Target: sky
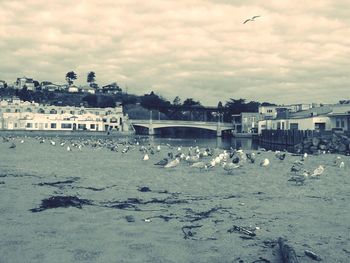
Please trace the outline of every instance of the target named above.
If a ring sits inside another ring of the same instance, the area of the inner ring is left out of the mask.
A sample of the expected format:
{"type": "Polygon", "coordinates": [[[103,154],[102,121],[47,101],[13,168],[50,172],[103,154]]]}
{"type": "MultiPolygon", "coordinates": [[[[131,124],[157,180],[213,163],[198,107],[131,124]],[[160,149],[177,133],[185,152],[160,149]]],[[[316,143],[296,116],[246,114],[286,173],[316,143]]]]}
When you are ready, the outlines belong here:
{"type": "Polygon", "coordinates": [[[65,73],[73,70],[79,76],[74,84],[85,85],[88,71],[96,72],[96,83],[102,86],[116,81],[123,90],[133,94],[142,95],[152,91],[171,101],[178,95],[183,100],[190,98],[200,101],[203,105],[214,106],[220,101],[224,103],[229,100],[242,98],[262,102],[267,101],[281,104],[298,103],[333,103],[343,99],[349,99],[350,70],[350,0],[322,0],[312,1],[290,0],[178,0],[174,1],[160,0],[50,0],[0,0],[0,78],[10,83],[23,76],[59,84],[65,83],[65,73]],[[245,20],[257,15],[261,16],[244,24],[245,20]]]}

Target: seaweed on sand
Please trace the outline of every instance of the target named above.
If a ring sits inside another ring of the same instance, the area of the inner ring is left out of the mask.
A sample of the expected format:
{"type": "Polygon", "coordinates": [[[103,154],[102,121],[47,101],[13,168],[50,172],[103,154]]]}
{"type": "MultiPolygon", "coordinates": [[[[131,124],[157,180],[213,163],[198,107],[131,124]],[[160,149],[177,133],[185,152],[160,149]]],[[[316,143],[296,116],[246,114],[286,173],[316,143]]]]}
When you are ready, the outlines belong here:
{"type": "Polygon", "coordinates": [[[43,199],[40,206],[41,207],[30,209],[31,212],[41,212],[47,209],[49,209],[63,207],[67,208],[68,207],[75,207],[81,209],[83,205],[92,205],[92,201],[85,199],[81,199],[75,196],[53,196],[46,199],[43,199]]]}

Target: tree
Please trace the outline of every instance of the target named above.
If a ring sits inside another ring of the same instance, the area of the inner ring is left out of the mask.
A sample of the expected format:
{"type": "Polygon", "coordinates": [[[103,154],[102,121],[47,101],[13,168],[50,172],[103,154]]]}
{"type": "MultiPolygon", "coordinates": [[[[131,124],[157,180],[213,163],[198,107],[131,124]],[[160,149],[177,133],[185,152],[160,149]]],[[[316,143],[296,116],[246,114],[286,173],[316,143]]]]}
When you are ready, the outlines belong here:
{"type": "Polygon", "coordinates": [[[179,96],[176,96],[173,101],[173,105],[176,106],[180,106],[181,104],[181,100],[179,96]]]}
{"type": "Polygon", "coordinates": [[[92,71],[88,73],[87,77],[87,81],[89,84],[91,88],[93,83],[94,85],[96,74],[95,76],[95,72],[92,71]]]}
{"type": "Polygon", "coordinates": [[[67,73],[66,76],[66,80],[69,85],[72,85],[75,79],[76,81],[77,77],[77,76],[75,72],[73,71],[71,71],[67,73]]]}
{"type": "Polygon", "coordinates": [[[201,106],[201,103],[198,101],[194,101],[193,98],[188,98],[183,102],[183,106],[191,107],[196,106],[201,106]]]}
{"type": "Polygon", "coordinates": [[[97,107],[98,105],[98,99],[97,95],[91,94],[89,94],[82,98],[82,101],[86,101],[89,106],[92,107],[97,107]]]}

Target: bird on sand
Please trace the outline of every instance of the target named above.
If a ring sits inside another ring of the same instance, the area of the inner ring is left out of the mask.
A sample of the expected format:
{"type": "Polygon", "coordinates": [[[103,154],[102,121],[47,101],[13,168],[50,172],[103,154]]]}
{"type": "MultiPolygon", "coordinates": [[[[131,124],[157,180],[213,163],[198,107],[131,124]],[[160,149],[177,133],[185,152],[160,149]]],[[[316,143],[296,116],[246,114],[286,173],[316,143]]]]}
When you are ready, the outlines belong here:
{"type": "Polygon", "coordinates": [[[208,168],[207,164],[205,162],[199,161],[201,162],[196,162],[191,165],[191,167],[197,168],[201,170],[206,169],[208,168]]]}
{"type": "Polygon", "coordinates": [[[16,148],[16,144],[14,143],[12,143],[9,148],[12,149],[16,148]]]}
{"type": "Polygon", "coordinates": [[[247,153],[246,156],[248,160],[252,163],[256,162],[255,161],[255,153],[247,153]]]}
{"type": "Polygon", "coordinates": [[[228,174],[230,174],[235,170],[238,168],[240,168],[240,165],[238,164],[232,163],[228,163],[224,162],[222,165],[222,168],[226,171],[227,171],[228,174]]]}
{"type": "Polygon", "coordinates": [[[260,166],[265,167],[269,166],[270,162],[269,159],[265,158],[262,162],[261,160],[260,166]]]}
{"type": "Polygon", "coordinates": [[[320,165],[313,171],[314,172],[310,175],[313,177],[319,176],[323,173],[325,169],[324,166],[320,165]]]}
{"type": "Polygon", "coordinates": [[[171,168],[176,167],[180,162],[180,160],[177,156],[177,158],[168,163],[163,167],[165,168],[171,168]]]}
{"type": "Polygon", "coordinates": [[[284,160],[286,156],[286,153],[276,152],[275,155],[275,157],[281,160],[284,160]]]}
{"type": "Polygon", "coordinates": [[[158,162],[153,165],[155,165],[166,166],[164,165],[168,164],[168,158],[165,158],[163,159],[158,162]]]}
{"type": "Polygon", "coordinates": [[[146,153],[143,158],[144,161],[148,161],[150,159],[148,154],[146,153]]]}
{"type": "Polygon", "coordinates": [[[246,23],[251,21],[255,21],[256,18],[260,17],[260,15],[255,15],[257,16],[253,16],[252,18],[247,19],[242,23],[245,24],[246,24],[246,23]]]}

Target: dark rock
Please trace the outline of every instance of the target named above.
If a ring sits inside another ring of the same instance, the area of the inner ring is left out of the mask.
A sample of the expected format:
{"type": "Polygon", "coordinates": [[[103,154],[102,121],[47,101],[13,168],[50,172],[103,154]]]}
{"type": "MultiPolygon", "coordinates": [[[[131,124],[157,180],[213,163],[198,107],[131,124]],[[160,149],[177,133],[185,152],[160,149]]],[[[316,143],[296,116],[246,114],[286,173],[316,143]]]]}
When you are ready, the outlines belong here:
{"type": "Polygon", "coordinates": [[[140,187],[138,190],[138,191],[143,192],[151,192],[151,189],[148,187],[140,187]]]}

